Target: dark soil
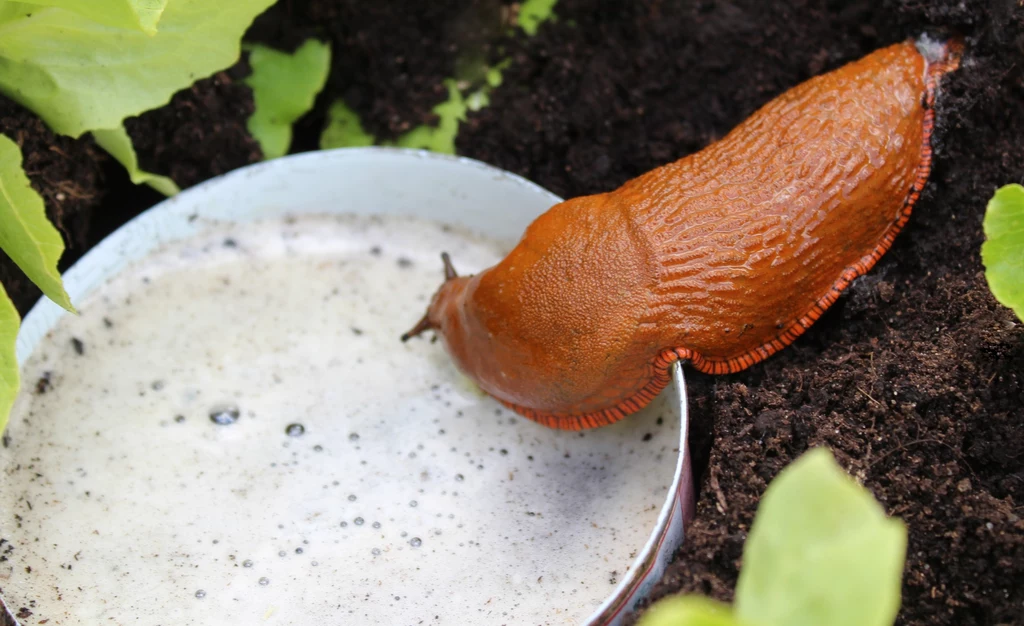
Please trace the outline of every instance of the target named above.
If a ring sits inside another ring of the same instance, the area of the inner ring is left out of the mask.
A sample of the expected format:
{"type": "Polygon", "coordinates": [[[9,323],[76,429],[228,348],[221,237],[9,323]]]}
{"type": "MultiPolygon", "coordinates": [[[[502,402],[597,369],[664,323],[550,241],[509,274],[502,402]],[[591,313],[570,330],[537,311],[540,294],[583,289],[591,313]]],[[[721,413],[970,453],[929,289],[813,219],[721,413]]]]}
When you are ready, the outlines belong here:
{"type": "Polygon", "coordinates": [[[508,46],[516,61],[488,108],[472,117],[457,141],[461,152],[522,174],[565,196],[610,190],[631,177],[705,146],[784,89],[882,46],[924,32],[966,34],[969,48],[964,68],[947,81],[939,104],[934,173],[906,231],[874,270],[850,288],[844,298],[792,347],[741,374],[719,377],[689,373],[694,424],[693,458],[701,477],[697,516],[683,546],[653,597],[691,591],[731,600],[745,538],[762,492],[777,472],[811,446],[829,445],[843,465],[910,527],[900,624],[1022,624],[1024,614],[1024,327],[988,293],[979,258],[985,202],[999,184],[1024,181],[1024,118],[1016,114],[1024,104],[1024,10],[1011,0],[985,1],[724,2],[560,0],[557,23],[543,27],[535,41],[516,40],[508,46]]]}
{"type": "Polygon", "coordinates": [[[247,121],[254,111],[251,89],[242,82],[251,71],[244,59],[227,70],[215,74],[174,95],[169,105],[125,120],[125,127],[131,137],[143,170],[169,176],[183,189],[210,178],[261,160],[262,153],[258,143],[247,131],[247,121]]]}
{"type": "MultiPolygon", "coordinates": [[[[24,169],[34,190],[43,197],[48,217],[63,235],[67,250],[65,258],[75,258],[90,245],[88,234],[94,211],[103,201],[105,193],[105,167],[110,159],[91,139],[74,140],[68,137],[53,134],[40,119],[16,103],[0,96],[0,132],[15,141],[21,148],[24,169]]],[[[0,281],[19,311],[24,312],[40,297],[40,292],[5,254],[0,253],[0,281]]]]}
{"type": "MultiPolygon", "coordinates": [[[[501,50],[515,61],[487,109],[472,115],[458,138],[460,153],[518,172],[566,197],[612,189],[635,175],[699,149],[720,137],[772,97],[803,80],[911,35],[958,32],[969,38],[964,68],[947,79],[938,105],[935,170],[909,224],[880,263],[792,347],[739,375],[711,377],[690,372],[693,458],[699,477],[698,513],[683,547],[653,596],[693,591],[731,599],[746,534],[766,483],[810,446],[829,445],[846,468],[871,488],[890,513],[905,519],[910,531],[900,624],[1024,624],[1024,327],[987,292],[979,256],[984,204],[998,185],[1024,181],[1024,15],[1018,0],[739,0],[731,2],[685,0],[559,0],[557,22],[544,26],[536,38],[501,40],[501,50]]],[[[283,0],[250,31],[253,39],[288,48],[313,35],[332,42],[333,74],[314,111],[297,125],[293,151],[315,149],[327,104],[343,96],[376,135],[390,138],[431,118],[430,109],[445,96],[440,81],[461,71],[457,58],[497,53],[496,34],[514,11],[496,0],[370,3],[353,0],[283,0]]],[[[88,141],[55,137],[18,107],[0,99],[0,129],[23,144],[30,176],[70,243],[65,263],[133,215],[160,200],[156,192],[129,184],[122,171],[88,141]]],[[[170,107],[128,121],[143,167],[190,185],[260,157],[244,129],[251,103],[241,64],[175,96],[170,107]]],[[[0,278],[21,306],[36,297],[1,264],[0,278]]]]}

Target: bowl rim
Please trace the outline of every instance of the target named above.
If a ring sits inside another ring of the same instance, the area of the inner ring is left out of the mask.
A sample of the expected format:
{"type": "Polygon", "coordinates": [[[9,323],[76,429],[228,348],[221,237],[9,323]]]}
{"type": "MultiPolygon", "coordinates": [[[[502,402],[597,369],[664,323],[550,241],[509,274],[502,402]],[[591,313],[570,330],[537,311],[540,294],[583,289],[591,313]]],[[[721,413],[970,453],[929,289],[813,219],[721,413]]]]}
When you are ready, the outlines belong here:
{"type": "MultiPolygon", "coordinates": [[[[334,161],[356,163],[384,159],[411,167],[425,163],[444,163],[474,170],[523,188],[556,204],[563,199],[526,178],[471,158],[408,148],[370,146],[303,152],[245,166],[207,180],[159,202],[127,221],[86,252],[63,275],[66,289],[73,302],[90,293],[133,261],[142,258],[164,243],[188,238],[192,232],[163,237],[158,223],[169,214],[178,214],[177,219],[185,218],[191,202],[224,185],[241,184],[253,177],[273,175],[288,168],[323,161],[334,161]],[[141,245],[132,245],[131,238],[146,234],[151,239],[141,245]],[[110,258],[120,261],[111,265],[110,258]]],[[[681,365],[677,362],[672,367],[672,382],[664,393],[674,394],[680,418],[680,431],[673,480],[648,538],[612,592],[583,623],[588,626],[615,626],[646,596],[683,540],[684,527],[693,518],[694,492],[688,446],[689,424],[685,381],[681,365]]],[[[55,324],[68,313],[43,295],[23,318],[17,337],[17,361],[20,368],[55,324]]],[[[0,626],[22,626],[8,606],[0,593],[0,626]]],[[[201,232],[206,225],[199,225],[193,232],[201,232]]]]}

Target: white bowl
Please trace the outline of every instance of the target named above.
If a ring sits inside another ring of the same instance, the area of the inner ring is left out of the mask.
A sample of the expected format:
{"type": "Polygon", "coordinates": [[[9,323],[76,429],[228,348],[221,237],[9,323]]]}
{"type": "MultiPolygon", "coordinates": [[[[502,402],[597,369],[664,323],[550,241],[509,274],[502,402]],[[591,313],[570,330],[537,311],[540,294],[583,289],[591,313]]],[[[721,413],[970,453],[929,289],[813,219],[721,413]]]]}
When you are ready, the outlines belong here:
{"type": "MultiPolygon", "coordinates": [[[[249,166],[203,183],[163,202],[130,221],[90,251],[65,274],[65,287],[77,304],[127,268],[168,245],[198,237],[213,228],[305,214],[390,214],[440,221],[513,244],[533,219],[561,199],[527,180],[472,160],[419,151],[377,148],[360,148],[304,153],[249,166]]],[[[658,579],[683,537],[683,527],[693,512],[693,488],[687,446],[687,415],[685,390],[681,369],[676,365],[672,383],[661,399],[680,426],[677,446],[672,448],[674,473],[664,477],[666,488],[654,525],[642,534],[647,540],[629,547],[635,556],[626,571],[615,576],[601,605],[582,614],[579,622],[593,625],[618,624],[658,579]]],[[[27,314],[16,342],[19,363],[24,364],[66,313],[44,298],[27,314]]],[[[613,447],[644,433],[629,419],[572,445],[613,447]]],[[[422,314],[421,303],[397,303],[393,310],[403,324],[410,324],[422,314]]],[[[15,558],[0,565],[0,590],[22,575],[15,558]]],[[[8,606],[0,596],[0,625],[17,624],[18,603],[8,606]]],[[[493,623],[467,613],[439,616],[443,623],[493,623]]],[[[502,484],[490,484],[477,497],[505,501],[502,484]]],[[[0,537],[9,537],[12,519],[0,512],[0,537]]],[[[520,603],[538,602],[541,594],[526,592],[520,603]]],[[[265,624],[297,623],[278,615],[265,624]]],[[[536,431],[540,436],[568,438],[570,434],[536,431]]],[[[551,520],[551,524],[574,524],[572,517],[551,520]]],[[[441,588],[437,595],[450,595],[461,590],[441,588]]],[[[566,623],[553,614],[548,623],[566,623]]],[[[565,550],[588,550],[570,543],[565,550]]],[[[25,381],[23,393],[30,393],[31,381],[25,381]]],[[[469,430],[479,426],[470,423],[462,425],[469,430]]],[[[5,459],[0,449],[0,470],[5,459]]],[[[29,619],[41,619],[42,612],[29,619]]]]}

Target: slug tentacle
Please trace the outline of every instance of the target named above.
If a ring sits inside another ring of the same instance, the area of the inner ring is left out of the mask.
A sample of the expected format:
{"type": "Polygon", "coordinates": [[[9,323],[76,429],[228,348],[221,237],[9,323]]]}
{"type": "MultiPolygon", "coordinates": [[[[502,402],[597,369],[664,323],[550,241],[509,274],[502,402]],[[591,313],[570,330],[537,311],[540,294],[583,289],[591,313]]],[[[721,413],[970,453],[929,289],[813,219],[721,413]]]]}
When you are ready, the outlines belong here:
{"type": "Polygon", "coordinates": [[[721,374],[740,371],[773,355],[805,332],[856,278],[873,268],[906,223],[930,173],[935,100],[940,76],[958,67],[963,43],[950,40],[944,44],[922,43],[926,57],[910,42],[894,45],[802,84],[775,98],[719,141],[701,151],[635,178],[613,192],[567,200],[538,218],[503,262],[473,277],[457,277],[445,254],[445,281],[415,332],[435,328],[457,366],[485,391],[519,414],[552,428],[575,430],[609,425],[644,407],[669,383],[672,364],[683,359],[704,373],[721,374]]]}
{"type": "Polygon", "coordinates": [[[449,254],[446,252],[442,252],[441,255],[442,261],[444,265],[444,275],[446,281],[451,280],[458,277],[458,275],[452,264],[449,254]]]}
{"type": "Polygon", "coordinates": [[[434,328],[429,318],[429,314],[425,314],[416,324],[412,329],[401,335],[401,341],[405,342],[414,337],[434,328]]]}
{"type": "MultiPolygon", "coordinates": [[[[435,324],[430,318],[429,310],[417,323],[414,327],[402,335],[400,339],[404,342],[429,330],[437,328],[435,324]]],[[[450,256],[447,252],[442,252],[441,256],[444,272],[445,284],[457,278],[458,275],[451,261],[450,256]]]]}

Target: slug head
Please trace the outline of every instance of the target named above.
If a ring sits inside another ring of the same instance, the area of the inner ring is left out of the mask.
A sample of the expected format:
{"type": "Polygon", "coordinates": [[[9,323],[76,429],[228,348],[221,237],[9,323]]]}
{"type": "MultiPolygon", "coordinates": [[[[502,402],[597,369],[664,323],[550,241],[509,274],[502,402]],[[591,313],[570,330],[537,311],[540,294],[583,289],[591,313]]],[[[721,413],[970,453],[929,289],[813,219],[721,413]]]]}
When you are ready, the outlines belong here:
{"type": "Polygon", "coordinates": [[[441,256],[444,266],[444,282],[434,295],[426,313],[413,328],[401,336],[401,340],[404,342],[429,330],[441,329],[441,318],[440,313],[460,289],[456,288],[464,285],[466,278],[460,278],[454,268],[447,252],[442,252],[441,256]]]}

